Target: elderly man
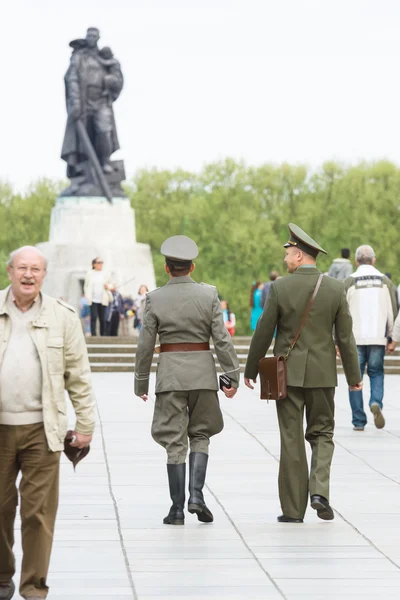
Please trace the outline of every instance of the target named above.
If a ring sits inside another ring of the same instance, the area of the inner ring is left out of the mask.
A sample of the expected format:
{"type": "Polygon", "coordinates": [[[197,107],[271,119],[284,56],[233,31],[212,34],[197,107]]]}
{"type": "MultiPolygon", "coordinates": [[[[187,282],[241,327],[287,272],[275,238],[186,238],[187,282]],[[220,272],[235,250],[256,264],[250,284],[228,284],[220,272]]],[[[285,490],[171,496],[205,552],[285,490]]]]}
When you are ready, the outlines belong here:
{"type": "MultiPolygon", "coordinates": [[[[384,358],[386,346],[392,333],[393,326],[397,313],[397,305],[395,289],[390,279],[375,268],[376,257],[373,248],[368,245],[362,245],[356,251],[355,260],[358,268],[344,283],[347,294],[347,298],[353,321],[353,330],[357,345],[361,374],[363,375],[366,367],[370,382],[371,391],[369,405],[374,418],[376,428],[384,428],[385,420],[382,412],[384,388],[384,358]]],[[[355,431],[363,431],[367,421],[367,417],[364,411],[362,391],[350,391],[349,392],[352,414],[352,423],[355,431]]]]}
{"type": "Polygon", "coordinates": [[[63,448],[68,425],[64,389],[68,391],[76,416],[73,447],[86,448],[91,442],[95,417],[87,352],[80,322],[74,310],[60,300],[56,300],[40,293],[46,270],[46,261],[37,248],[26,246],[11,253],[7,268],[11,286],[0,292],[0,338],[2,342],[0,350],[0,600],[11,600],[16,589],[12,580],[15,573],[15,559],[13,554],[15,514],[18,502],[17,477],[22,473],[19,489],[21,500],[21,525],[23,555],[20,591],[21,596],[28,600],[39,600],[48,594],[47,579],[58,500],[60,455],[63,448]]]}

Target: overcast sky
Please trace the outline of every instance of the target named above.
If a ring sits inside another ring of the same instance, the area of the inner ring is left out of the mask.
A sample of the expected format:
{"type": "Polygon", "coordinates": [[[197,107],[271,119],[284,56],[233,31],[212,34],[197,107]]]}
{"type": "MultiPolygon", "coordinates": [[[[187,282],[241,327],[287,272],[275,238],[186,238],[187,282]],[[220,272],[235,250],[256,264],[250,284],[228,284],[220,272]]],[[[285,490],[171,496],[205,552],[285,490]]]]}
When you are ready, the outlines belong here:
{"type": "Polygon", "coordinates": [[[0,0],[2,17],[0,22],[1,80],[0,178],[21,189],[40,176],[63,178],[66,164],[59,158],[66,117],[63,79],[71,52],[68,44],[71,39],[84,36],[88,26],[98,26],[101,31],[100,45],[110,45],[122,65],[126,85],[114,106],[121,149],[115,157],[124,158],[128,177],[141,167],[200,169],[204,163],[228,156],[254,164],[288,161],[316,166],[331,158],[349,162],[365,159],[388,158],[400,164],[400,0],[36,0],[0,0]]]}

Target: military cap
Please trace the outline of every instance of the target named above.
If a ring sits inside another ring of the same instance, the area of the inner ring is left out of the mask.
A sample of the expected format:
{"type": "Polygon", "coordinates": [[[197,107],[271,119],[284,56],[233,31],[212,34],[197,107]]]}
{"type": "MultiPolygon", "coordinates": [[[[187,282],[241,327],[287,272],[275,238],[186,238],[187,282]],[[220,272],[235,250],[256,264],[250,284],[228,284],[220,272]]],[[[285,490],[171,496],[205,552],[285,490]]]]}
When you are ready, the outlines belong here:
{"type": "Polygon", "coordinates": [[[172,260],[185,262],[194,260],[199,255],[198,246],[193,240],[186,236],[180,235],[177,236],[173,236],[164,241],[160,250],[162,255],[172,260]]]}
{"type": "Polygon", "coordinates": [[[316,258],[319,253],[327,254],[327,252],[314,240],[309,236],[299,227],[293,223],[289,223],[288,226],[290,233],[290,238],[288,242],[283,246],[286,248],[291,247],[295,247],[299,249],[316,258]]]}

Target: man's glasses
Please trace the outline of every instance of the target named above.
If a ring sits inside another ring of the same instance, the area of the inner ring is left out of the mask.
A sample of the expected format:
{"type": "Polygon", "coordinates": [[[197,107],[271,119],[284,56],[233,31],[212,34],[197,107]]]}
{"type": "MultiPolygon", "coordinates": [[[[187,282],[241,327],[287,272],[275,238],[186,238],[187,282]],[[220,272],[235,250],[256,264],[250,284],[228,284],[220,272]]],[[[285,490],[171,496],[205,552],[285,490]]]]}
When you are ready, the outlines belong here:
{"type": "Polygon", "coordinates": [[[10,267],[14,269],[18,272],[17,273],[22,275],[27,273],[29,270],[34,276],[40,275],[43,271],[43,269],[36,267],[21,266],[17,267],[12,266],[10,267]]]}

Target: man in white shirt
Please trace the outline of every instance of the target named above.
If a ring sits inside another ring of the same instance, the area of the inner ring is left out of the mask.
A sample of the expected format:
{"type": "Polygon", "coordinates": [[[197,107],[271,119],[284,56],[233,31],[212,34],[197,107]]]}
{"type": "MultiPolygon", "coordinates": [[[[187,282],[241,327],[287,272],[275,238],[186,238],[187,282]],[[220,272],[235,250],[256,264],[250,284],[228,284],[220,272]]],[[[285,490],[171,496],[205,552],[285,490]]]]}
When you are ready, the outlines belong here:
{"type": "MultiPolygon", "coordinates": [[[[366,367],[370,380],[371,392],[369,404],[377,428],[384,428],[385,420],[382,413],[384,388],[384,356],[388,340],[391,336],[397,309],[394,287],[390,280],[375,267],[376,258],[373,248],[364,244],[357,249],[355,257],[357,270],[345,280],[344,284],[348,302],[353,321],[353,332],[356,340],[360,365],[361,375],[363,375],[366,367]]],[[[364,411],[362,391],[349,391],[353,425],[355,431],[363,431],[367,421],[367,417],[364,411]]]]}

